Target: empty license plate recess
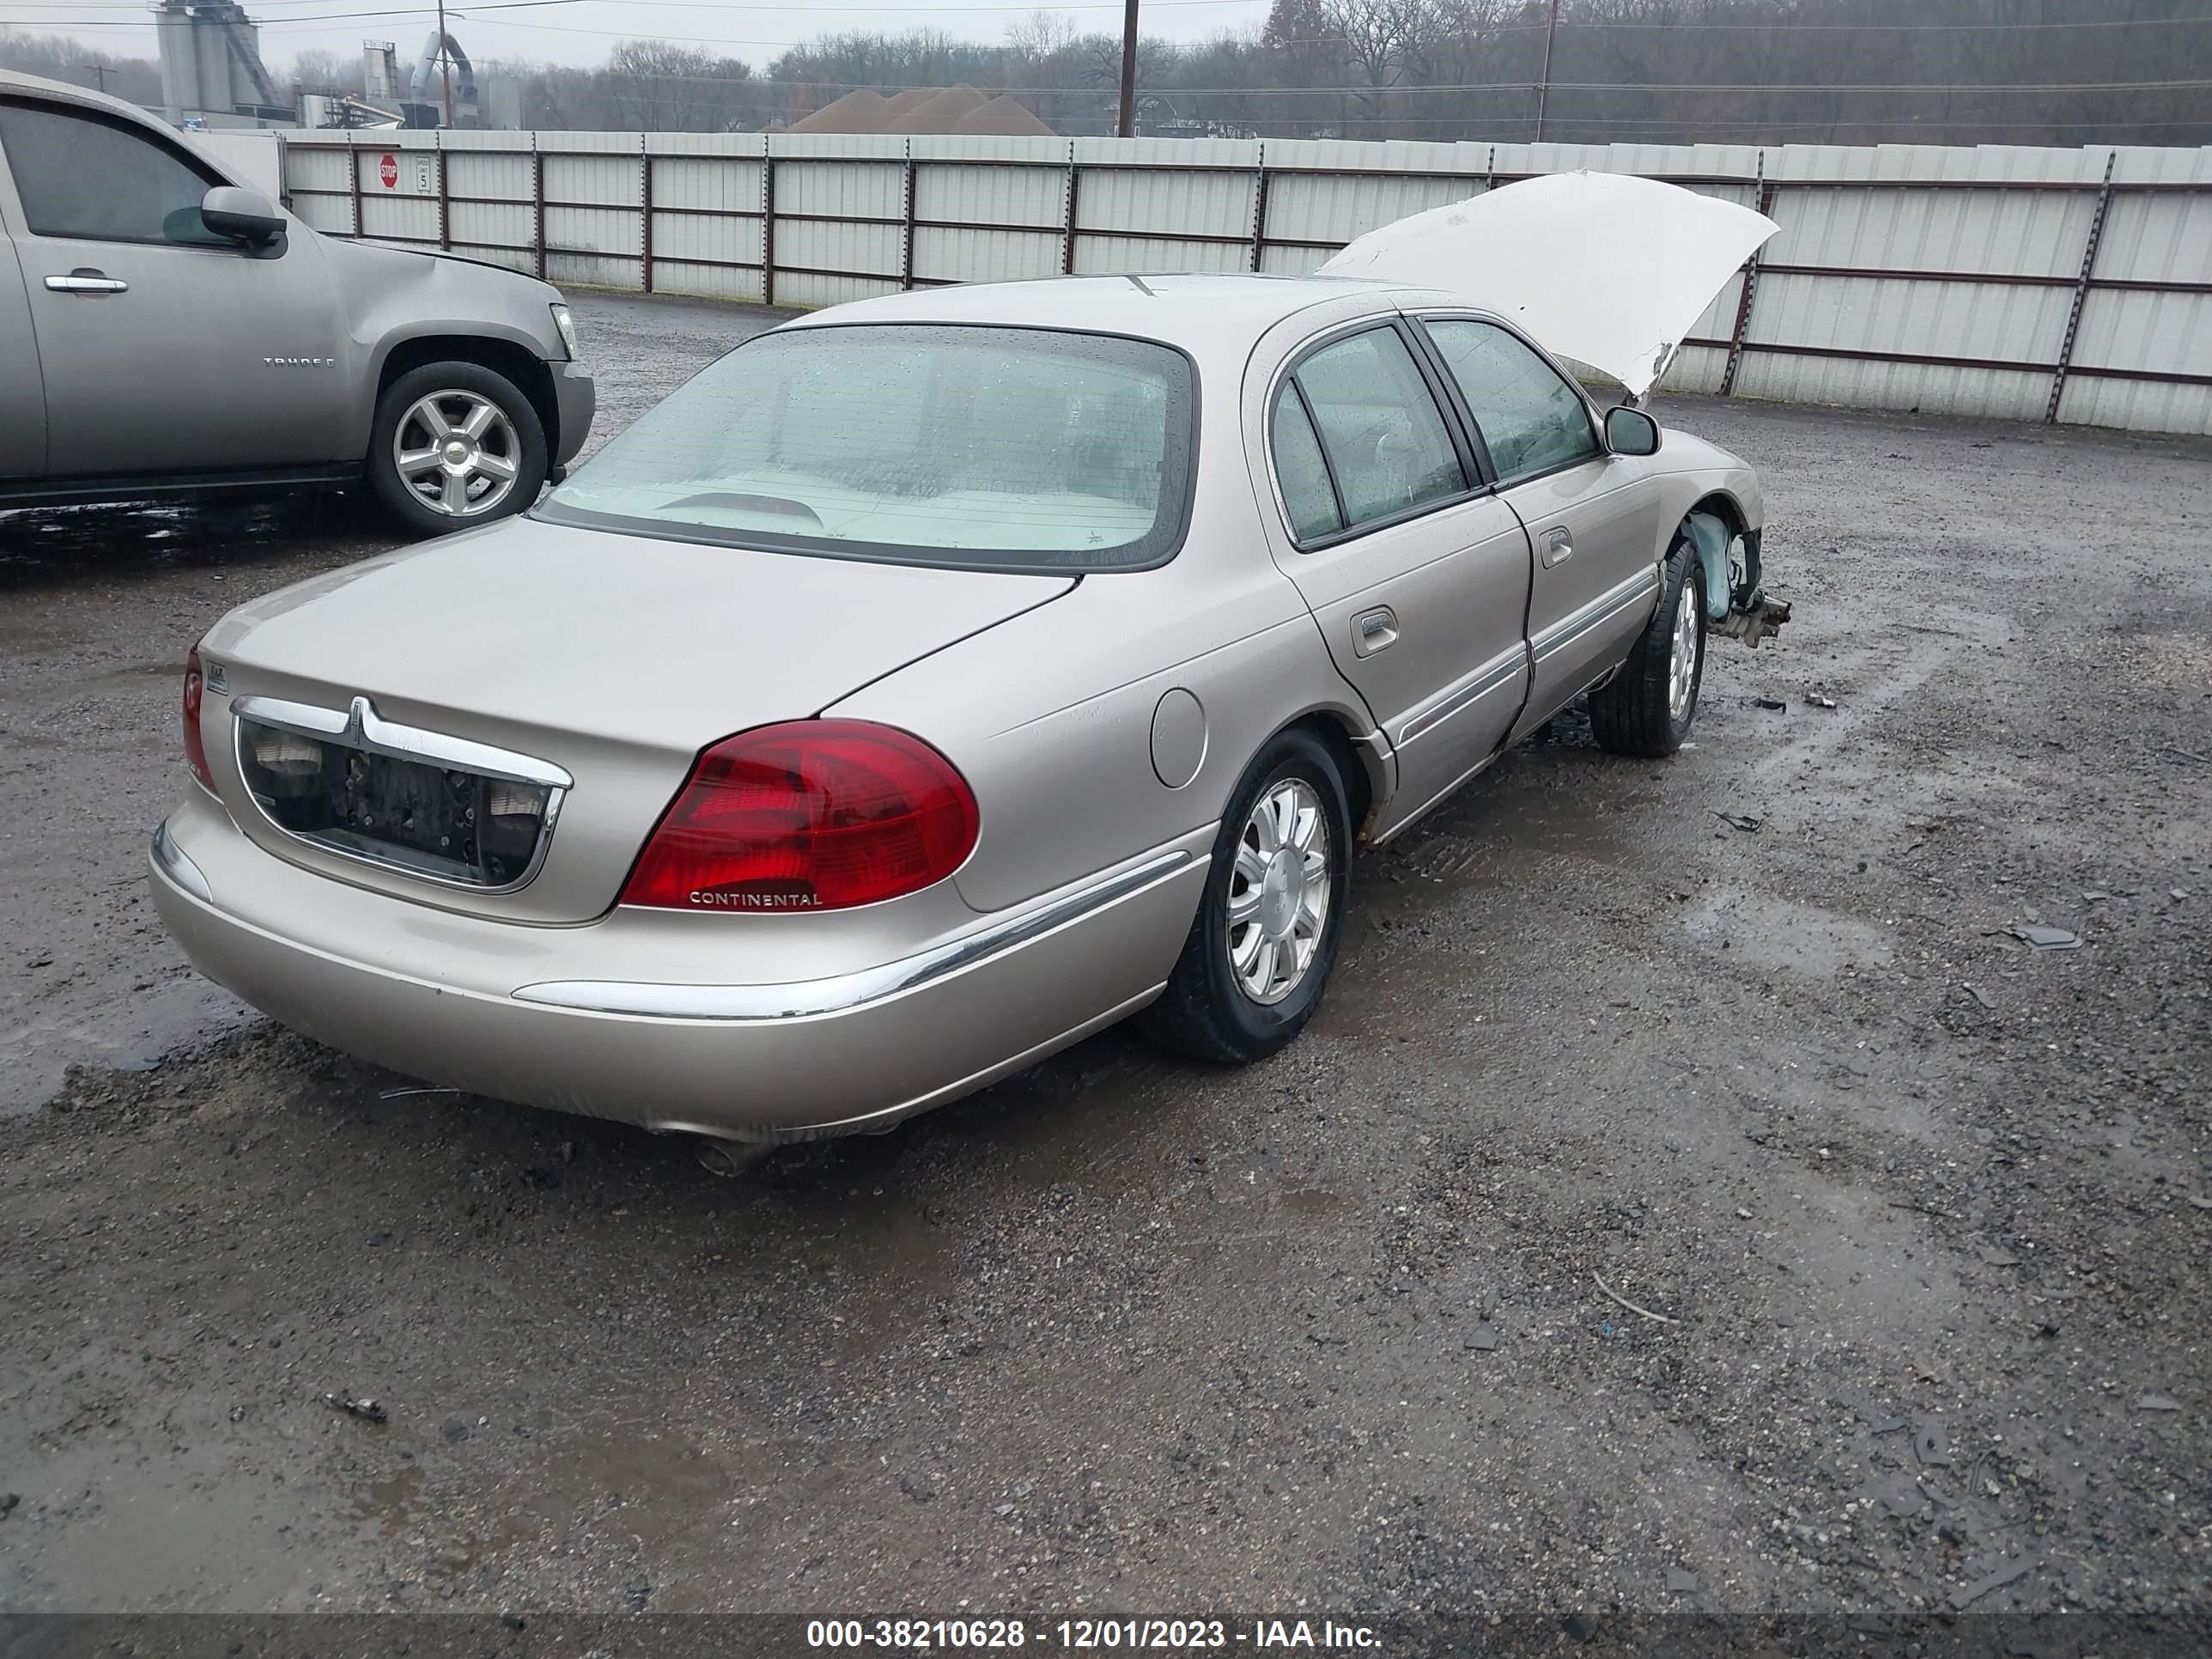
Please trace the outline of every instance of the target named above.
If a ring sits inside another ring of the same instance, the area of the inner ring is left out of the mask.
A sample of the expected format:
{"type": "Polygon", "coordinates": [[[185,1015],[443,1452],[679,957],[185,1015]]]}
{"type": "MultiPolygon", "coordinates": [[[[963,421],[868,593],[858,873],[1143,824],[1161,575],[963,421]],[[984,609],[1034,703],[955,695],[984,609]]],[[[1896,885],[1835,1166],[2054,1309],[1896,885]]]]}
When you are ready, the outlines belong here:
{"type": "Polygon", "coordinates": [[[341,732],[316,732],[252,718],[241,710],[238,724],[240,769],[257,805],[284,833],[349,857],[386,866],[434,880],[489,890],[517,887],[531,878],[542,858],[561,789],[551,784],[497,775],[390,751],[364,742],[357,717],[341,732]]]}

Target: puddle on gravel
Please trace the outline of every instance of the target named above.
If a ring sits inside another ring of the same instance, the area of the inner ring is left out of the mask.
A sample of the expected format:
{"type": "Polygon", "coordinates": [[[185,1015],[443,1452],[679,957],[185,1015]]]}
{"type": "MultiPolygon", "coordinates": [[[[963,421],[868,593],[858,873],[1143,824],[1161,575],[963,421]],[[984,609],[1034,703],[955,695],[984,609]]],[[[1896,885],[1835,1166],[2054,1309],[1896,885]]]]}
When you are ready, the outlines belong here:
{"type": "Polygon", "coordinates": [[[392,544],[393,538],[364,504],[334,496],[289,496],[247,501],[181,504],[140,501],[0,511],[0,591],[27,588],[150,569],[240,567],[325,549],[362,556],[392,544]]]}
{"type": "Polygon", "coordinates": [[[1514,750],[1493,769],[1429,814],[1385,850],[1373,868],[1385,881],[1364,884],[1370,892],[1413,882],[1458,884],[1522,879],[1554,860],[1632,868],[1638,855],[1640,798],[1623,787],[1620,768],[1606,760],[1611,784],[1601,788],[1589,775],[1593,768],[1588,752],[1548,743],[1514,750]]]}
{"type": "Polygon", "coordinates": [[[356,1520],[372,1522],[394,1531],[402,1528],[413,1521],[424,1479],[421,1467],[408,1463],[383,1478],[370,1480],[353,1495],[352,1516],[356,1520]]]}
{"type": "Polygon", "coordinates": [[[1831,978],[1843,972],[1887,968],[1893,957],[1888,938],[1872,927],[1822,908],[1730,888],[1701,900],[1686,914],[1684,925],[1692,938],[1717,949],[1725,944],[1733,957],[1760,968],[1789,971],[1818,978],[1831,978]]]}

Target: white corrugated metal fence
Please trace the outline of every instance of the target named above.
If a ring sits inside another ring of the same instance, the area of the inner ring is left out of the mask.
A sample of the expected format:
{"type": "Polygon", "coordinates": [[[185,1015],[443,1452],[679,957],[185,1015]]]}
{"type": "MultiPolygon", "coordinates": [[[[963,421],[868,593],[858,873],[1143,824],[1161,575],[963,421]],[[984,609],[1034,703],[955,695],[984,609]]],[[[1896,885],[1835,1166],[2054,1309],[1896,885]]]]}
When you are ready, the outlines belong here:
{"type": "Polygon", "coordinates": [[[465,252],[569,283],[813,307],[922,285],[1053,275],[1208,270],[1304,271],[1364,230],[1521,177],[1578,167],[1647,174],[1763,209],[1783,228],[1707,312],[1662,383],[1671,390],[2197,434],[2212,433],[2212,149],[1779,146],[1528,145],[1349,142],[453,131],[285,135],[285,188],[290,209],[319,230],[465,252]]]}

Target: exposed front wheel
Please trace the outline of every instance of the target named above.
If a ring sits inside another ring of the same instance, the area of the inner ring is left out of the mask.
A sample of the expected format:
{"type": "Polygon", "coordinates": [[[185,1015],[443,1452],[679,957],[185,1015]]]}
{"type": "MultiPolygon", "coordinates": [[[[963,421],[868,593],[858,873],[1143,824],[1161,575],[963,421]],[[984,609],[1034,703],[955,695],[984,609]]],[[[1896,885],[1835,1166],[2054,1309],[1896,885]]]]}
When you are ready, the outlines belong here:
{"type": "Polygon", "coordinates": [[[1341,930],[1351,836],[1346,787],[1337,761],[1326,745],[1309,732],[1280,734],[1257,757],[1231,799],[1217,841],[1198,915],[1165,992],[1139,1018],[1140,1028],[1162,1045],[1193,1057],[1229,1063],[1255,1061],[1287,1044],[1312,1017],[1333,965],[1341,930]]]}
{"type": "Polygon", "coordinates": [[[457,361],[427,364],[398,378],[379,399],[367,465],[369,483],[386,507],[417,535],[437,535],[501,519],[532,505],[545,481],[550,462],[544,426],[529,400],[507,378],[479,364],[457,361]]]}
{"type": "Polygon", "coordinates": [[[1696,544],[1685,532],[1679,532],[1662,568],[1662,593],[1654,614],[1612,681],[1590,694],[1589,704],[1593,735],[1601,746],[1615,752],[1648,757],[1670,756],[1683,744],[1694,719],[1702,679],[1707,633],[1703,566],[1696,544]]]}

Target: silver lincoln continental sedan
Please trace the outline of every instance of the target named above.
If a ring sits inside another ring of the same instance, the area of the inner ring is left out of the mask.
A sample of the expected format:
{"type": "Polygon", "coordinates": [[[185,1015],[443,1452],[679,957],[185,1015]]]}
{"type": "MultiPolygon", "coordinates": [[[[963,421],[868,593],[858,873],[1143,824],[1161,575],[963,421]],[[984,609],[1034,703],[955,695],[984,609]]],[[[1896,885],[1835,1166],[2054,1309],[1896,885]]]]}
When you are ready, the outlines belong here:
{"type": "Polygon", "coordinates": [[[525,517],[334,572],[240,606],[204,636],[185,671],[185,744],[197,785],[155,837],[154,884],[162,915],[200,970],[292,1028],[406,1073],[493,1097],[717,1137],[769,1142],[876,1129],[980,1087],[1130,1014],[1176,1051],[1222,1062],[1253,1061],[1291,1041],[1314,1012],[1336,958],[1354,847],[1388,841],[1583,692],[1599,743],[1638,757],[1673,752],[1694,720],[1708,636],[1766,632],[1784,612],[1759,592],[1760,495],[1745,464],[1629,406],[1602,410],[1513,321],[1464,295],[1368,278],[1093,277],[940,289],[838,307],[747,341],[641,419],[525,517]]]}

